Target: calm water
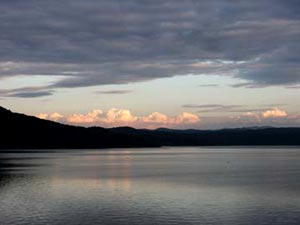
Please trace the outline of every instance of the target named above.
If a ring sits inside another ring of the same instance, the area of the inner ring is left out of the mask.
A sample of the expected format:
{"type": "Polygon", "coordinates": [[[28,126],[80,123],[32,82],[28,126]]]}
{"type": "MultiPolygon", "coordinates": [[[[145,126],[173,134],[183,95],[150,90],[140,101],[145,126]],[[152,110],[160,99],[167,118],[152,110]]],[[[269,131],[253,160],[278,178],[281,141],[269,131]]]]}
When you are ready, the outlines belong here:
{"type": "Polygon", "coordinates": [[[159,148],[155,149],[138,149],[95,151],[80,151],[76,150],[43,152],[39,151],[30,151],[26,153],[0,153],[0,225],[17,224],[33,225],[38,224],[76,224],[80,225],[109,224],[151,225],[156,224],[198,224],[215,224],[242,225],[279,224],[300,225],[300,148],[159,148]]]}

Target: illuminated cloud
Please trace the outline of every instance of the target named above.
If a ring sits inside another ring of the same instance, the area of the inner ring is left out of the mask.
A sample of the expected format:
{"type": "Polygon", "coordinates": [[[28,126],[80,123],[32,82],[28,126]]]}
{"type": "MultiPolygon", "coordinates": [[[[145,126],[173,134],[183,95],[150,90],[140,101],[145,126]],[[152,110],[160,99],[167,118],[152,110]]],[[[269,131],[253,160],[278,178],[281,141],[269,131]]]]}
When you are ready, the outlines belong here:
{"type": "Polygon", "coordinates": [[[64,117],[60,114],[58,113],[52,113],[49,117],[49,119],[54,121],[58,121],[64,117]]]}
{"type": "Polygon", "coordinates": [[[93,110],[85,114],[72,114],[65,117],[58,113],[54,113],[50,115],[42,113],[35,116],[41,119],[48,119],[60,122],[72,124],[76,124],[86,126],[103,126],[108,127],[121,126],[125,126],[129,125],[134,127],[157,128],[155,127],[166,126],[171,127],[179,125],[194,124],[200,122],[200,118],[196,115],[191,113],[184,112],[178,115],[174,116],[168,116],[164,114],[157,112],[152,113],[146,116],[136,116],[132,114],[129,110],[125,109],[121,109],[112,108],[105,112],[101,111],[103,110],[97,109],[93,110]]]}
{"type": "Polygon", "coordinates": [[[251,123],[255,122],[258,123],[263,123],[264,121],[265,120],[269,118],[274,118],[274,119],[278,118],[279,119],[285,117],[289,116],[288,115],[284,110],[280,110],[279,108],[275,108],[260,112],[262,113],[252,112],[247,112],[237,116],[233,116],[230,118],[234,118],[240,120],[240,122],[244,122],[251,123]]]}
{"type": "Polygon", "coordinates": [[[223,116],[222,121],[212,120],[210,121],[212,126],[216,126],[212,123],[215,123],[219,125],[215,125],[220,128],[225,127],[241,127],[264,126],[278,126],[282,127],[287,126],[299,126],[299,120],[297,120],[297,115],[288,115],[286,111],[278,109],[276,106],[275,108],[271,109],[266,109],[268,110],[253,112],[255,111],[246,112],[240,115],[233,115],[226,118],[224,117],[223,116]]]}
{"type": "Polygon", "coordinates": [[[262,116],[265,118],[271,118],[282,117],[286,117],[287,115],[288,114],[284,111],[277,108],[275,108],[271,110],[268,110],[262,113],[262,116]]]}
{"type": "Polygon", "coordinates": [[[102,117],[103,111],[98,109],[97,109],[85,114],[73,114],[67,117],[67,122],[75,124],[85,124],[98,122],[98,119],[102,117]]]}
{"type": "Polygon", "coordinates": [[[125,123],[125,124],[134,122],[139,118],[137,117],[132,115],[130,111],[125,109],[121,109],[111,108],[106,114],[106,116],[104,122],[109,124],[118,123],[125,123]]]}
{"type": "Polygon", "coordinates": [[[124,125],[130,123],[132,123],[137,120],[137,117],[133,116],[129,110],[112,108],[105,113],[101,110],[99,109],[93,110],[90,112],[86,114],[74,114],[67,117],[67,122],[74,124],[83,124],[81,125],[88,124],[96,125],[103,124],[115,124],[124,125]]]}
{"type": "Polygon", "coordinates": [[[64,117],[60,114],[56,112],[51,114],[50,115],[46,113],[41,113],[36,115],[37,118],[42,119],[48,119],[54,121],[58,121],[63,119],[64,117]]]}
{"type": "Polygon", "coordinates": [[[169,125],[182,124],[189,124],[196,123],[200,121],[200,119],[197,115],[185,112],[180,114],[176,116],[168,116],[164,114],[157,112],[155,112],[151,114],[140,119],[140,122],[145,123],[169,124],[169,125]]]}
{"type": "Polygon", "coordinates": [[[194,114],[185,112],[183,113],[179,114],[181,115],[176,116],[175,121],[176,124],[191,124],[199,122],[200,120],[198,116],[194,114]]]}
{"type": "Polygon", "coordinates": [[[122,109],[112,108],[106,111],[98,109],[93,110],[85,114],[73,114],[64,116],[58,113],[46,114],[48,113],[41,113],[35,116],[41,119],[47,119],[67,124],[77,125],[90,127],[91,126],[110,127],[129,126],[137,128],[144,128],[153,129],[163,127],[181,129],[195,128],[196,129],[216,129],[227,128],[246,127],[267,126],[282,127],[289,126],[291,127],[300,126],[300,114],[289,114],[284,110],[276,107],[265,110],[244,112],[240,114],[234,114],[226,116],[199,116],[193,113],[183,112],[177,115],[168,115],[158,112],[154,112],[147,115],[134,115],[129,109],[122,109]]]}
{"type": "Polygon", "coordinates": [[[44,113],[39,113],[41,114],[37,114],[36,117],[40,119],[48,119],[48,114],[44,113]]]}
{"type": "Polygon", "coordinates": [[[142,121],[145,123],[152,123],[167,124],[169,122],[169,118],[165,115],[161,113],[157,112],[154,112],[149,115],[142,118],[142,121]]]}
{"type": "Polygon", "coordinates": [[[249,126],[259,124],[261,123],[261,119],[259,115],[260,114],[258,114],[254,112],[248,112],[244,113],[242,115],[232,116],[229,117],[229,121],[234,122],[232,123],[240,124],[244,126],[249,126]]]}

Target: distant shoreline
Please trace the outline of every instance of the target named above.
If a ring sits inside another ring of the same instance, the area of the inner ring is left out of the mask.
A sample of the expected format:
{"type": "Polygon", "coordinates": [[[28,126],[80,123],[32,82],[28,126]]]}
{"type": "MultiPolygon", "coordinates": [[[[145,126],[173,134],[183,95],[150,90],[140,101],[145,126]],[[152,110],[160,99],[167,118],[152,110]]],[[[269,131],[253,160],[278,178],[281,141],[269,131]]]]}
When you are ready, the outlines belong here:
{"type": "Polygon", "coordinates": [[[68,149],[76,149],[80,150],[87,149],[97,149],[138,148],[179,147],[194,147],[198,146],[205,147],[234,147],[242,146],[246,147],[257,146],[264,147],[279,146],[300,146],[300,128],[286,128],[258,127],[212,130],[197,130],[193,129],[185,130],[175,130],[163,128],[154,130],[138,129],[127,127],[108,128],[96,127],[87,128],[60,124],[52,121],[44,120],[22,114],[12,112],[6,109],[0,107],[1,136],[0,148],[0,152],[11,150],[26,149],[30,150],[39,149],[55,149],[59,150],[68,149]]]}

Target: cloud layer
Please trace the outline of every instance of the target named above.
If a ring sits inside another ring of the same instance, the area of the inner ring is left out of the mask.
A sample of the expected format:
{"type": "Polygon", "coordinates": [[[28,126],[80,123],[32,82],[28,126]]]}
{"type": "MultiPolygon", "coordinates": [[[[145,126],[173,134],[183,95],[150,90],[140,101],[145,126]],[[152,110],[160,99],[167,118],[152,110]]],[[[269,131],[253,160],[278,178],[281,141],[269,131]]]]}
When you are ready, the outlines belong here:
{"type": "Polygon", "coordinates": [[[97,94],[104,94],[113,95],[128,94],[134,91],[130,90],[110,90],[108,91],[96,91],[97,94]]]}
{"type": "Polygon", "coordinates": [[[45,113],[39,114],[35,116],[41,119],[48,119],[61,122],[78,125],[89,126],[102,126],[106,127],[125,126],[132,126],[140,128],[155,128],[163,126],[170,127],[177,127],[194,124],[200,122],[200,118],[196,115],[191,113],[184,112],[176,116],[170,116],[157,112],[152,113],[146,116],[137,116],[132,114],[129,110],[125,109],[119,109],[113,108],[105,112],[99,109],[93,110],[85,114],[72,114],[65,117],[58,113],[53,113],[49,115],[45,113]]]}
{"type": "Polygon", "coordinates": [[[286,117],[287,115],[288,114],[284,111],[277,108],[275,108],[271,110],[268,110],[262,113],[262,116],[265,118],[271,118],[282,117],[286,117]]]}
{"type": "Polygon", "coordinates": [[[0,1],[1,24],[0,49],[0,79],[21,75],[41,75],[66,77],[34,93],[17,93],[10,95],[17,97],[35,97],[53,94],[49,90],[65,87],[70,88],[109,84],[120,84],[144,81],[164,77],[188,74],[209,74],[228,75],[246,80],[238,86],[253,87],[260,87],[272,85],[296,85],[300,83],[300,49],[299,45],[300,33],[300,1],[264,0],[243,1],[217,0],[204,1],[192,0],[153,1],[139,0],[122,1],[108,0],[61,0],[43,1],[28,0],[24,1],[0,1]]]}
{"type": "Polygon", "coordinates": [[[274,107],[263,111],[251,112],[242,112],[237,115],[206,117],[208,116],[200,116],[192,113],[184,112],[174,116],[166,115],[158,112],[154,112],[147,115],[134,115],[129,109],[120,109],[112,108],[106,111],[98,109],[92,110],[85,114],[73,114],[64,116],[59,113],[50,113],[52,114],[42,113],[35,116],[42,119],[47,119],[63,123],[90,127],[91,126],[113,127],[124,126],[131,126],[137,128],[146,128],[153,129],[161,127],[184,129],[190,128],[201,129],[215,129],[235,127],[267,126],[278,126],[282,127],[291,126],[300,126],[300,114],[288,114],[285,110],[274,107]]]}
{"type": "MultiPolygon", "coordinates": [[[[284,112],[282,111],[276,107],[272,109],[269,108],[275,106],[272,104],[266,104],[257,106],[253,108],[246,105],[228,104],[186,104],[181,106],[184,108],[191,109],[197,109],[198,114],[199,113],[222,113],[220,114],[229,113],[242,113],[263,112],[264,116],[265,117],[269,117],[272,115],[276,117],[276,115],[284,115],[284,112]]],[[[283,104],[275,104],[278,105],[285,105],[283,104]]]]}

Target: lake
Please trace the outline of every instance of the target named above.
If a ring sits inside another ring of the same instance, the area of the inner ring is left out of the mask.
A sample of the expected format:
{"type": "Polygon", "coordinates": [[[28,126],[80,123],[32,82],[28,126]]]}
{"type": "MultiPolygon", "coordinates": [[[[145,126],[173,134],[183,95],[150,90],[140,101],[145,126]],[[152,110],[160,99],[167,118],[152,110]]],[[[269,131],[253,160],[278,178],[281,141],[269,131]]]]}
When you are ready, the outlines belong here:
{"type": "Polygon", "coordinates": [[[0,225],[24,224],[29,225],[59,224],[77,225],[94,224],[135,225],[174,224],[183,225],[187,224],[207,225],[211,224],[246,225],[277,224],[300,225],[300,148],[268,147],[179,147],[177,148],[162,148],[95,150],[26,151],[21,153],[14,151],[8,151],[0,153],[0,225]]]}

